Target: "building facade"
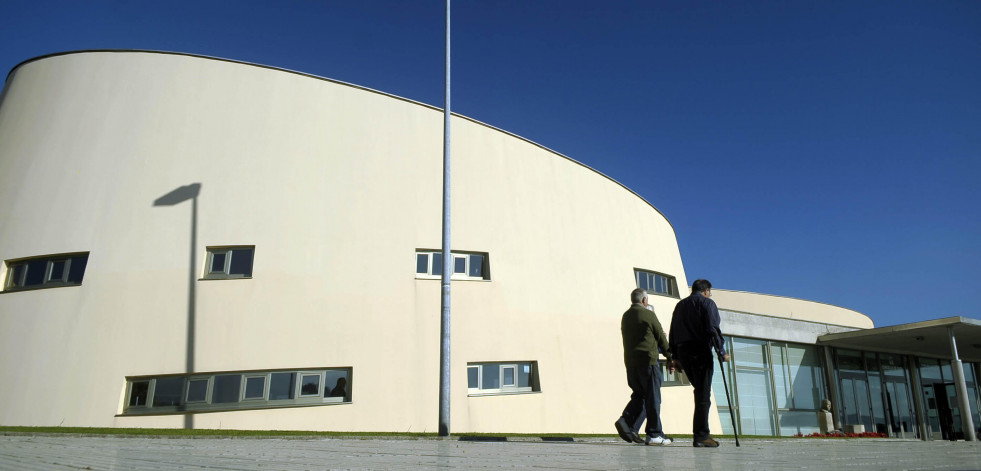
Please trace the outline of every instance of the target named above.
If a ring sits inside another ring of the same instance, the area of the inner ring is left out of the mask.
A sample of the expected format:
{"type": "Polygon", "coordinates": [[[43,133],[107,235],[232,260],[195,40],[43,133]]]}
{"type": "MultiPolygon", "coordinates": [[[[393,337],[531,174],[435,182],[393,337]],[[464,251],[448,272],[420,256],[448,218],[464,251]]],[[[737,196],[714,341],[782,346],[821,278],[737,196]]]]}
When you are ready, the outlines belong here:
{"type": "MultiPolygon", "coordinates": [[[[358,86],[263,66],[181,54],[138,51],[91,51],[46,56],[22,63],[9,74],[0,101],[0,255],[0,370],[6,379],[0,387],[1,425],[38,425],[419,432],[436,432],[439,360],[442,110],[358,86]]],[[[632,288],[646,288],[663,326],[688,285],[674,230],[659,210],[629,189],[590,168],[532,142],[465,117],[453,115],[453,254],[451,430],[455,433],[609,433],[627,397],[618,325],[632,288]]],[[[712,409],[712,430],[724,430],[733,412],[746,433],[773,434],[807,431],[817,398],[834,393],[840,363],[828,363],[828,348],[817,337],[872,328],[867,316],[840,307],[730,291],[718,297],[733,352],[735,406],[712,409]]],[[[685,433],[691,425],[691,392],[683,377],[671,377],[665,387],[663,422],[668,433],[685,433]]]]}

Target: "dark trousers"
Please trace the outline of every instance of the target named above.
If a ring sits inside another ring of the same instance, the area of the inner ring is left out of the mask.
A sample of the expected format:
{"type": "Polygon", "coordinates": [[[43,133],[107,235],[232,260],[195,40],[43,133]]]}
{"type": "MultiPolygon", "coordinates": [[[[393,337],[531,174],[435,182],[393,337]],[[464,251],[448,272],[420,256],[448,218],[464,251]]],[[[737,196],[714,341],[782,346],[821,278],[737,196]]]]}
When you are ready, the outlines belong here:
{"type": "Polygon", "coordinates": [[[682,363],[683,369],[694,390],[693,434],[694,441],[701,441],[710,437],[708,416],[711,405],[711,393],[712,381],[714,370],[712,353],[710,349],[705,351],[693,354],[684,352],[678,356],[682,363]]]}
{"type": "Polygon", "coordinates": [[[628,384],[632,391],[631,397],[622,414],[622,418],[629,424],[635,427],[635,431],[639,431],[640,424],[646,414],[647,422],[645,432],[648,437],[655,437],[664,436],[659,415],[661,400],[660,390],[662,379],[660,367],[656,365],[646,365],[644,366],[630,366],[626,368],[628,384]]]}

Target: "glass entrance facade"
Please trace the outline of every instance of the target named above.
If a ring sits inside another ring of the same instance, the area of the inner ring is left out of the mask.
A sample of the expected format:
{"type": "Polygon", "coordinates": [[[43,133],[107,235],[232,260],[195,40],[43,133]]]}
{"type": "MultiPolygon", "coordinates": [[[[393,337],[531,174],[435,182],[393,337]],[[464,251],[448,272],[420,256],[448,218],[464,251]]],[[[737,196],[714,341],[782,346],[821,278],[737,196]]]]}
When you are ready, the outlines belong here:
{"type": "MultiPolygon", "coordinates": [[[[723,434],[733,434],[732,416],[741,435],[786,436],[819,432],[818,413],[823,399],[828,398],[837,404],[839,425],[863,425],[865,430],[899,438],[922,438],[924,431],[928,439],[963,437],[960,410],[954,390],[950,361],[915,358],[902,355],[830,348],[832,376],[837,385],[837,397],[830,398],[822,346],[739,337],[724,336],[731,359],[724,366],[724,376],[728,382],[732,408],[726,403],[722,374],[716,373],[712,378],[723,434]],[[919,431],[916,401],[920,401],[927,430],[919,431]],[[917,375],[922,390],[915,392],[913,375],[917,375]]],[[[979,411],[979,372],[976,364],[964,363],[964,369],[972,417],[981,434],[979,411]]]]}
{"type": "Polygon", "coordinates": [[[838,403],[843,425],[864,425],[866,431],[886,434],[895,437],[910,437],[917,436],[914,405],[909,371],[905,362],[905,357],[897,355],[841,349],[834,349],[836,367],[834,373],[839,385],[839,394],[838,403]]]}
{"type": "MultiPolygon", "coordinates": [[[[964,435],[961,414],[965,412],[960,408],[956,393],[951,362],[943,360],[921,358],[917,360],[926,416],[925,419],[928,438],[937,439],[961,439],[964,435]]],[[[968,401],[974,425],[977,429],[975,434],[981,434],[981,422],[978,411],[978,372],[976,366],[971,363],[964,363],[963,367],[968,396],[968,401]]]]}
{"type": "Polygon", "coordinates": [[[826,386],[823,377],[823,369],[818,347],[811,345],[726,336],[727,349],[732,357],[724,366],[725,377],[728,381],[733,405],[731,410],[725,402],[722,375],[716,373],[712,378],[724,434],[733,434],[731,416],[735,413],[738,432],[742,435],[752,435],[787,436],[819,432],[817,413],[826,394],[826,386]]]}

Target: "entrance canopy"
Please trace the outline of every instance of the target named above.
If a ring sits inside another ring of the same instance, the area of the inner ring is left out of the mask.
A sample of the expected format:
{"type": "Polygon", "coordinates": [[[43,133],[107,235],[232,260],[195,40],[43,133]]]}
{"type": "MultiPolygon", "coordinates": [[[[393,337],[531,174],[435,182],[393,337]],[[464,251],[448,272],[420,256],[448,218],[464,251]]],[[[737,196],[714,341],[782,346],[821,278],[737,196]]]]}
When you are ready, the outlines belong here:
{"type": "Polygon", "coordinates": [[[949,329],[951,329],[956,340],[957,354],[961,361],[977,362],[981,361],[981,320],[961,317],[950,317],[940,319],[907,324],[823,335],[818,338],[818,344],[850,349],[912,355],[945,359],[953,359],[949,329]]]}

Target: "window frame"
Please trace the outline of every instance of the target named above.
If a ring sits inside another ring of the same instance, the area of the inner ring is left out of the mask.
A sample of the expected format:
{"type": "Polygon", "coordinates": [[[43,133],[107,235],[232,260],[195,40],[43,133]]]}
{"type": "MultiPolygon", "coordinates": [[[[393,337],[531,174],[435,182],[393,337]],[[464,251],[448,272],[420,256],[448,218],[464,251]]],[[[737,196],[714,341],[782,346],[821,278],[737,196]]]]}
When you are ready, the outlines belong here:
{"type": "Polygon", "coordinates": [[[125,378],[126,384],[122,410],[117,416],[150,415],[162,415],[207,412],[267,409],[345,404],[351,404],[353,392],[353,367],[321,367],[315,368],[268,370],[230,371],[203,373],[129,377],[125,378]],[[178,405],[153,406],[158,379],[180,379],[184,382],[178,405]],[[215,377],[239,375],[237,401],[214,403],[215,377]],[[290,389],[293,398],[277,399],[270,399],[272,376],[279,373],[292,374],[290,389]],[[345,396],[335,396],[321,397],[324,393],[325,378],[330,374],[346,378],[345,396]],[[192,382],[207,380],[207,388],[204,400],[189,401],[188,396],[192,382]],[[318,376],[318,394],[301,395],[302,380],[304,376],[318,376]],[[257,378],[263,378],[263,397],[246,397],[248,382],[257,378]],[[130,405],[135,390],[141,382],[147,384],[145,404],[130,405]]]}
{"type": "Polygon", "coordinates": [[[45,255],[6,260],[4,264],[5,268],[2,292],[13,292],[52,288],[81,286],[84,279],[84,270],[88,265],[89,252],[72,252],[66,253],[45,255]],[[25,286],[30,271],[30,263],[43,262],[43,272],[40,283],[25,286]],[[79,259],[83,264],[82,272],[79,281],[75,282],[71,280],[72,263],[79,259]],[[64,262],[61,275],[58,279],[52,279],[55,263],[64,262]],[[22,269],[21,274],[16,272],[22,269]]]}
{"type": "Polygon", "coordinates": [[[268,372],[263,374],[242,374],[242,383],[241,390],[242,392],[240,400],[241,402],[254,401],[263,401],[267,400],[268,394],[268,386],[270,375],[268,372]],[[262,379],[262,394],[258,397],[248,397],[248,385],[250,379],[262,379]]]}
{"type": "Polygon", "coordinates": [[[649,294],[673,298],[680,299],[680,296],[676,277],[657,271],[634,267],[634,279],[637,287],[642,289],[649,294]],[[663,278],[668,292],[661,292],[656,289],[652,289],[657,285],[658,277],[663,278]],[[641,279],[642,274],[649,280],[649,287],[642,286],[641,279]]]}
{"type": "Polygon", "coordinates": [[[206,252],[205,263],[202,280],[252,279],[254,275],[255,249],[255,245],[236,245],[232,246],[210,246],[206,247],[206,252]],[[230,273],[235,251],[240,250],[251,250],[252,254],[252,260],[250,266],[248,275],[242,274],[234,274],[230,273]],[[224,256],[222,271],[213,271],[214,257],[219,254],[224,256]]]}
{"type": "Polygon", "coordinates": [[[676,368],[674,373],[669,373],[667,367],[666,359],[662,357],[659,360],[659,365],[662,375],[662,386],[670,387],[677,386],[690,385],[691,383],[681,368],[676,368]]]}
{"type": "Polygon", "coordinates": [[[209,376],[190,376],[186,378],[184,395],[183,396],[183,400],[185,404],[210,404],[213,390],[213,377],[209,376]],[[192,401],[188,398],[189,396],[192,382],[206,381],[204,400],[196,400],[192,401]]]}
{"type": "MultiPolygon", "coordinates": [[[[451,252],[452,259],[451,268],[453,272],[450,276],[451,280],[478,281],[491,281],[489,265],[489,254],[485,252],[463,251],[457,251],[455,250],[451,252]],[[470,272],[476,257],[481,258],[481,272],[480,276],[471,276],[470,272]],[[462,273],[456,271],[456,267],[459,260],[462,260],[464,264],[462,273]]],[[[431,249],[417,249],[415,252],[416,268],[416,279],[441,279],[442,267],[442,263],[436,263],[437,258],[442,259],[442,251],[431,249]],[[424,273],[419,271],[420,257],[425,257],[426,272],[424,273]]]]}
{"type": "Polygon", "coordinates": [[[537,361],[511,361],[509,362],[471,362],[467,364],[468,380],[468,396],[507,395],[537,393],[541,393],[537,361]],[[495,388],[483,388],[484,370],[488,368],[496,368],[499,386],[495,388]],[[528,386],[519,386],[519,368],[526,366],[530,369],[529,373],[528,386]],[[470,387],[469,374],[472,368],[477,370],[477,382],[476,387],[470,387]],[[505,369],[513,370],[512,384],[505,384],[505,369]]]}
{"type": "Polygon", "coordinates": [[[298,382],[296,397],[301,399],[306,398],[322,397],[324,384],[324,373],[316,371],[298,371],[297,378],[297,384],[298,382]],[[317,376],[318,380],[318,387],[317,392],[309,394],[305,394],[302,392],[303,382],[303,378],[307,376],[317,376]]]}

